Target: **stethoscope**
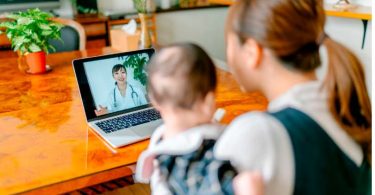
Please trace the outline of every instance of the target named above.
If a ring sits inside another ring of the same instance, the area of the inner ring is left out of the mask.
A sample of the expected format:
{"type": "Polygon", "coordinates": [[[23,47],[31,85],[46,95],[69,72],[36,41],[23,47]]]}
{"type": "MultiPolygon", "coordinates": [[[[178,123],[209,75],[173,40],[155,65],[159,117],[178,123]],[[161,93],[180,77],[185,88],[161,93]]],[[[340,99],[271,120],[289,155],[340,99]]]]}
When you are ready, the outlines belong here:
{"type": "MultiPolygon", "coordinates": [[[[139,96],[138,95],[134,90],[132,86],[129,84],[130,87],[132,92],[131,93],[131,97],[133,101],[134,105],[137,105],[135,100],[134,97],[136,97],[138,99],[139,96]]],[[[113,104],[115,108],[118,106],[116,98],[116,89],[117,83],[116,83],[114,88],[113,90],[113,94],[114,104],[113,104]]]]}

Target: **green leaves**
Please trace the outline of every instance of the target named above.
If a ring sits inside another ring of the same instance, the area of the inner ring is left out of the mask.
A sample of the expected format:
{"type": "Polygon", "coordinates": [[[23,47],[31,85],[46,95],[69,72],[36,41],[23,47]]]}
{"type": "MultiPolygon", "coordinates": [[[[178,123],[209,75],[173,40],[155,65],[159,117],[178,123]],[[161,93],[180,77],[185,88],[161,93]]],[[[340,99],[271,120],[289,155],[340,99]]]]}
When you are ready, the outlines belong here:
{"type": "Polygon", "coordinates": [[[134,5],[138,13],[147,13],[147,0],[133,0],[134,5]]]}
{"type": "Polygon", "coordinates": [[[21,18],[17,19],[17,23],[20,25],[28,25],[34,21],[30,18],[24,17],[19,17],[21,18]]]}
{"type": "Polygon", "coordinates": [[[7,18],[16,20],[20,18],[22,16],[15,14],[10,14],[6,16],[7,18]]]}
{"type": "Polygon", "coordinates": [[[51,27],[48,25],[44,23],[39,23],[38,26],[40,29],[45,30],[51,30],[51,27]]]}
{"type": "Polygon", "coordinates": [[[147,74],[146,76],[145,66],[147,62],[147,57],[140,54],[137,54],[127,57],[123,63],[123,65],[127,68],[132,68],[133,70],[134,79],[140,81],[141,84],[145,86],[147,82],[147,74]]]}
{"type": "Polygon", "coordinates": [[[0,23],[0,27],[3,27],[11,29],[15,29],[16,27],[16,25],[14,23],[7,21],[6,22],[0,23]]]}
{"type": "Polygon", "coordinates": [[[22,44],[30,42],[31,41],[24,36],[18,36],[14,38],[13,39],[12,44],[15,50],[16,49],[18,49],[21,45],[22,47],[22,44]]]}
{"type": "Polygon", "coordinates": [[[57,39],[61,40],[61,36],[60,31],[63,25],[55,22],[50,19],[53,17],[50,13],[43,12],[38,9],[30,9],[24,12],[19,12],[7,15],[6,17],[12,20],[0,23],[0,27],[6,28],[6,32],[7,36],[11,41],[14,51],[19,51],[23,54],[29,52],[33,52],[44,51],[48,54],[48,48],[52,47],[47,40],[52,39],[57,39]]]}
{"type": "Polygon", "coordinates": [[[42,50],[39,46],[34,43],[31,43],[29,47],[29,50],[32,52],[38,52],[42,50]]]}

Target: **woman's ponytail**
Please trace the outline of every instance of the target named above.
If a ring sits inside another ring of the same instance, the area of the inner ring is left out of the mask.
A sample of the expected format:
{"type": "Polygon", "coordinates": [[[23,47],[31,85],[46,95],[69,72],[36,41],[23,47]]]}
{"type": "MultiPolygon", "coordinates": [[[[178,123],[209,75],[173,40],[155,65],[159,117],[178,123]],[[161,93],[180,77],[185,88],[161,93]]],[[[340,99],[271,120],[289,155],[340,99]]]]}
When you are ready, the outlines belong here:
{"type": "Polygon", "coordinates": [[[371,104],[366,86],[363,66],[355,55],[345,47],[330,38],[326,38],[324,43],[327,48],[328,56],[328,70],[324,84],[328,92],[328,104],[331,112],[340,125],[355,141],[361,145],[365,156],[371,164],[371,104]]]}

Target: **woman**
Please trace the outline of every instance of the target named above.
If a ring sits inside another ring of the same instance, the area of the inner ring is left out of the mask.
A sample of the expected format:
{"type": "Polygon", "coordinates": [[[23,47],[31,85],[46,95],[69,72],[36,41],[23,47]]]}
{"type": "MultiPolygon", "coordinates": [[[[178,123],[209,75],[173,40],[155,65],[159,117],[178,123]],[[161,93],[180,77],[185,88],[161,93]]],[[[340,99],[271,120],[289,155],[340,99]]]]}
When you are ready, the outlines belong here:
{"type": "Polygon", "coordinates": [[[115,81],[115,86],[111,92],[109,93],[107,102],[105,106],[99,105],[99,109],[94,112],[98,116],[112,112],[118,111],[142,105],[147,104],[147,101],[143,92],[139,89],[131,84],[127,83],[127,75],[126,68],[121,64],[116,64],[112,69],[112,75],[115,81]]]}
{"type": "Polygon", "coordinates": [[[242,89],[247,92],[259,90],[270,100],[268,112],[253,112],[244,114],[232,122],[216,145],[216,155],[224,159],[228,159],[241,171],[252,171],[259,172],[263,178],[265,194],[362,194],[369,189],[370,175],[368,163],[371,158],[371,106],[365,84],[363,68],[356,56],[342,45],[329,38],[324,32],[325,16],[322,0],[237,0],[230,10],[226,26],[227,58],[230,69],[242,89]],[[324,81],[317,81],[315,71],[321,64],[319,49],[322,45],[326,46],[329,57],[328,72],[324,81]]]}

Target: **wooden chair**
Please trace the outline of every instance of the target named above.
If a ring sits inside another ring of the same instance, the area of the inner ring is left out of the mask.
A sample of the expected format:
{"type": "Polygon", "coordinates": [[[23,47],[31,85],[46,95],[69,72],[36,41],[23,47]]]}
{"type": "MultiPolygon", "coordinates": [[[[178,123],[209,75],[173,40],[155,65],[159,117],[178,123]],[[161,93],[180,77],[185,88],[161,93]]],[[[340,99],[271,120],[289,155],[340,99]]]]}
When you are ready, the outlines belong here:
{"type": "MultiPolygon", "coordinates": [[[[17,53],[12,50],[11,47],[11,43],[9,39],[7,38],[6,33],[4,33],[0,35],[0,59],[4,58],[17,57],[17,53]]],[[[0,22],[1,22],[5,21],[9,19],[7,19],[2,16],[0,16],[0,22]]],[[[5,28],[1,28],[0,30],[4,31],[6,30],[5,28]]]]}
{"type": "Polygon", "coordinates": [[[62,29],[61,32],[61,37],[64,42],[64,43],[59,42],[61,41],[55,40],[51,40],[50,42],[56,49],[55,53],[56,52],[68,51],[77,50],[85,50],[86,46],[86,36],[85,31],[82,25],[79,23],[73,20],[60,18],[54,18],[53,20],[62,24],[65,25],[62,29]]]}

